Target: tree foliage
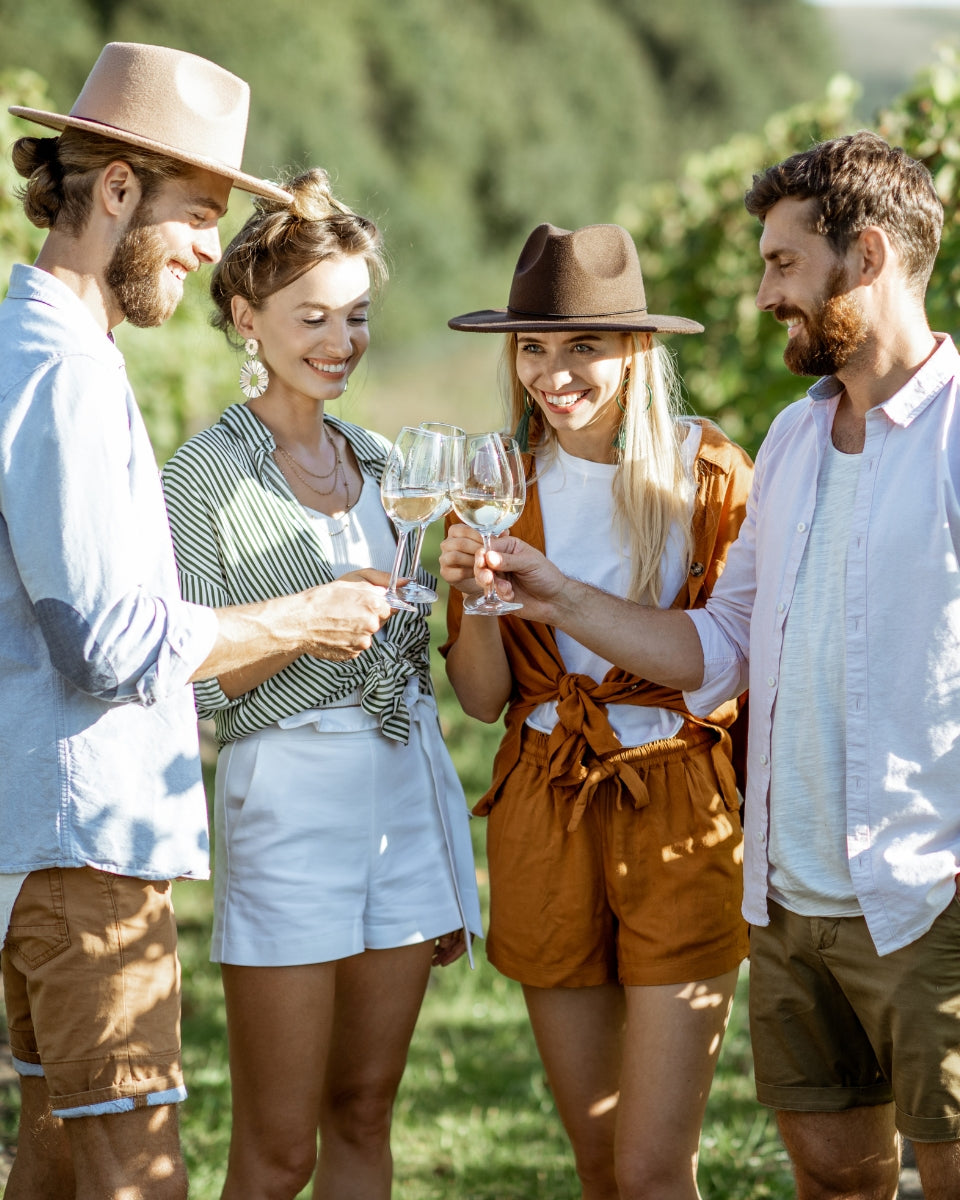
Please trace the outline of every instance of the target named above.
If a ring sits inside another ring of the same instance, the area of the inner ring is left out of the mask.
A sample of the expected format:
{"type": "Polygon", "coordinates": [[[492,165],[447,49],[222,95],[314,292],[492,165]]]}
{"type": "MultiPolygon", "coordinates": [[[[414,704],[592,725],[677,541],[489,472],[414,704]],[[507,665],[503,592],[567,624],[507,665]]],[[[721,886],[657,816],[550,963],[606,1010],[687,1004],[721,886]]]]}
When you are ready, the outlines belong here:
{"type": "MultiPolygon", "coordinates": [[[[243,29],[183,0],[167,0],[168,29],[145,0],[115,0],[110,36],[184,43],[253,78],[258,49],[271,68],[254,88],[254,127],[247,167],[266,174],[271,160],[340,163],[341,190],[349,201],[374,212],[387,228],[395,272],[388,291],[394,339],[445,335],[445,316],[465,309],[502,304],[522,237],[540,219],[570,225],[614,219],[630,227],[638,243],[650,307],[702,320],[706,334],[674,340],[691,408],[716,418],[731,435],[754,451],[776,412],[805,389],[782,365],[783,329],[753,303],[759,277],[758,224],[742,207],[753,173],[815,141],[857,129],[855,84],[839,76],[814,100],[770,114],[759,127],[730,137],[716,135],[659,182],[648,163],[668,163],[679,148],[662,145],[698,108],[673,101],[680,92],[716,106],[714,131],[725,127],[718,96],[741,97],[731,79],[737,28],[711,16],[715,9],[753,16],[748,38],[740,26],[740,47],[788,77],[793,55],[773,55],[777,26],[770,13],[787,20],[797,5],[749,0],[706,6],[683,0],[653,10],[640,0],[601,0],[557,6],[536,0],[491,0],[461,7],[463,18],[444,28],[445,0],[414,0],[386,5],[367,0],[324,10],[321,43],[295,0],[277,0],[249,11],[243,29]],[[271,27],[295,28],[298,18],[306,31],[277,55],[271,27]],[[684,27],[697,53],[680,55],[684,27]],[[601,143],[615,125],[619,149],[601,143]],[[284,86],[266,86],[271,71],[284,86]],[[643,133],[630,142],[628,124],[643,133]]],[[[205,278],[189,278],[186,299],[162,335],[119,327],[117,335],[161,459],[237,396],[222,337],[209,328],[205,278]]],[[[927,298],[932,325],[951,333],[960,295],[960,60],[948,50],[875,123],[878,131],[929,165],[946,209],[943,245],[927,298]]],[[[0,138],[7,146],[24,128],[6,114],[7,104],[61,107],[80,85],[18,69],[0,76],[0,138]]],[[[0,270],[4,281],[13,260],[31,261],[43,237],[27,223],[14,194],[16,179],[6,153],[0,160],[0,270]]],[[[64,7],[64,20],[83,52],[63,57],[84,75],[95,53],[68,0],[48,0],[64,7]]],[[[228,237],[249,211],[249,199],[235,193],[223,232],[228,237]]],[[[422,389],[432,387],[426,362],[422,389]]]]}
{"type": "Polygon", "coordinates": [[[250,81],[253,97],[245,165],[256,174],[273,176],[286,166],[327,166],[346,201],[382,224],[394,269],[379,328],[381,340],[397,344],[442,328],[452,313],[500,301],[519,240],[540,220],[569,227],[612,218],[620,190],[634,181],[668,178],[689,149],[703,148],[739,129],[757,129],[772,111],[821,89],[830,71],[820,13],[798,0],[571,0],[352,0],[350,4],[293,0],[223,0],[217,5],[182,0],[44,0],[42,5],[0,0],[0,66],[31,67],[46,78],[57,105],[70,105],[104,39],[158,42],[209,56],[250,81]]]}
{"type": "MultiPolygon", "coordinates": [[[[759,135],[739,135],[708,152],[691,156],[677,182],[637,188],[622,200],[616,219],[632,230],[640,253],[650,308],[690,316],[707,326],[703,336],[683,338],[676,347],[691,409],[714,417],[730,435],[754,452],[777,412],[805,391],[804,382],[788,373],[781,358],[786,340],[782,326],[756,308],[755,296],[762,269],[758,248],[760,224],[744,212],[743,199],[755,173],[814,142],[854,131],[857,88],[848,78],[836,77],[820,101],[795,107],[769,119],[759,135]]],[[[914,86],[878,117],[875,130],[929,166],[946,212],[942,247],[926,299],[932,327],[952,333],[960,294],[960,205],[957,188],[960,154],[960,62],[955,52],[944,48],[940,60],[921,75],[914,86]]]]}

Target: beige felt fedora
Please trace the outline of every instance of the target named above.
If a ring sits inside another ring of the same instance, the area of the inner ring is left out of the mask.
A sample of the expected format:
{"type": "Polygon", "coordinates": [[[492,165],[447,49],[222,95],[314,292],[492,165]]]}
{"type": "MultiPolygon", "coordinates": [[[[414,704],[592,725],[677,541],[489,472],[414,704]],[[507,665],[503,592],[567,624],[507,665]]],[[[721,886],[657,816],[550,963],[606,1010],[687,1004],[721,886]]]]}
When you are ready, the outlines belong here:
{"type": "Polygon", "coordinates": [[[105,45],[69,115],[16,106],[9,107],[10,113],[56,130],[72,127],[99,134],[188,163],[230,179],[239,189],[284,201],[291,199],[287,192],[268,181],[255,178],[240,171],[249,107],[249,87],[244,81],[207,59],[176,49],[143,44],[114,42],[105,45]]]}
{"type": "Polygon", "coordinates": [[[541,223],[528,237],[517,263],[506,309],[476,311],[453,318],[447,324],[457,330],[489,332],[538,332],[601,329],[643,332],[700,333],[704,326],[687,318],[649,314],[637,251],[629,232],[617,224],[599,224],[582,227],[572,231],[541,223]]]}

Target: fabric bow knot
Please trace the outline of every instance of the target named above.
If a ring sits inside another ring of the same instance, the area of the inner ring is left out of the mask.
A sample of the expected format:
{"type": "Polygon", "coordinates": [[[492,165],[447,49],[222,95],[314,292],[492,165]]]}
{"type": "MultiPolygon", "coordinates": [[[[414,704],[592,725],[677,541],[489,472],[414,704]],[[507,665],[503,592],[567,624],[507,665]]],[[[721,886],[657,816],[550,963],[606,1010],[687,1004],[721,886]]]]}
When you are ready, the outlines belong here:
{"type": "Polygon", "coordinates": [[[575,792],[571,817],[567,829],[571,832],[576,829],[587,806],[604,780],[613,779],[617,785],[617,805],[621,807],[623,790],[627,790],[635,808],[643,808],[649,801],[648,792],[638,773],[629,763],[617,761],[615,755],[624,750],[609,724],[603,694],[610,687],[581,674],[568,674],[561,677],[556,708],[558,720],[548,740],[547,767],[551,783],[558,788],[575,792]]]}
{"type": "Polygon", "coordinates": [[[371,649],[375,649],[375,661],[371,663],[362,682],[360,692],[360,703],[364,711],[379,718],[381,731],[387,737],[406,744],[409,738],[410,726],[410,714],[403,697],[407,679],[415,673],[415,668],[391,642],[375,640],[371,649]]]}

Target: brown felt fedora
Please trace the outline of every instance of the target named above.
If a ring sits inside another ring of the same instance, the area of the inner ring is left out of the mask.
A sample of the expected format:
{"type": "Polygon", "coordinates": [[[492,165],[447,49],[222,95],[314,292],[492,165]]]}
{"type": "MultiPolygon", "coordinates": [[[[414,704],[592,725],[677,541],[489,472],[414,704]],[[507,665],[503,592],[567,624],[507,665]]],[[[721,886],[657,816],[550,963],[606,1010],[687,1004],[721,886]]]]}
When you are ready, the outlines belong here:
{"type": "Polygon", "coordinates": [[[453,318],[447,324],[456,330],[488,332],[535,332],[597,329],[644,332],[702,333],[703,325],[685,318],[651,314],[647,310],[641,270],[636,248],[627,230],[615,224],[595,224],[570,231],[546,223],[538,226],[529,236],[517,262],[506,309],[476,311],[453,318]]]}
{"type": "Polygon", "coordinates": [[[54,129],[77,128],[137,146],[226,177],[242,190],[288,202],[290,194],[268,181],[255,178],[240,171],[249,107],[249,87],[244,81],[207,59],[176,49],[143,44],[115,42],[105,45],[69,115],[64,115],[18,106],[8,108],[12,114],[54,129]]]}

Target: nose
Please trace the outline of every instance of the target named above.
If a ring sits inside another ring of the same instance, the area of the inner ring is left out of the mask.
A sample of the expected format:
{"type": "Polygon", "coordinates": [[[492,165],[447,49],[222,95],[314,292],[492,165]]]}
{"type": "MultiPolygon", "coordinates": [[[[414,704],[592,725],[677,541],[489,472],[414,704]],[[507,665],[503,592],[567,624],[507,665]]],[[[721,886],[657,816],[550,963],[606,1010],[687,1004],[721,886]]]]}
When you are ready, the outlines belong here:
{"type": "Polygon", "coordinates": [[[543,378],[550,381],[554,386],[554,390],[558,387],[571,381],[572,373],[565,356],[562,352],[552,351],[546,351],[538,361],[543,378]]]}
{"type": "Polygon", "coordinates": [[[218,225],[213,225],[208,228],[197,231],[194,241],[194,250],[198,258],[203,262],[212,264],[218,262],[222,256],[218,225]]]}
{"type": "Polygon", "coordinates": [[[345,320],[328,319],[322,328],[324,350],[332,357],[348,358],[353,352],[353,344],[352,330],[345,320]]]}
{"type": "Polygon", "coordinates": [[[763,311],[769,311],[775,308],[779,302],[780,298],[770,279],[770,272],[769,268],[765,270],[758,288],[755,301],[757,307],[763,311]]]}

